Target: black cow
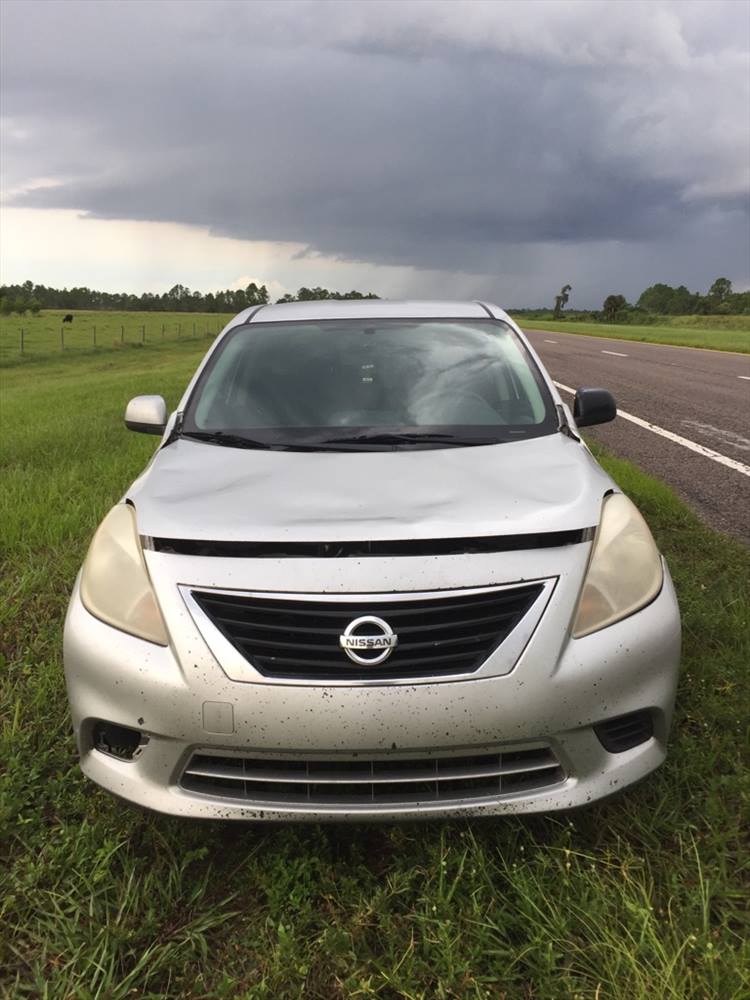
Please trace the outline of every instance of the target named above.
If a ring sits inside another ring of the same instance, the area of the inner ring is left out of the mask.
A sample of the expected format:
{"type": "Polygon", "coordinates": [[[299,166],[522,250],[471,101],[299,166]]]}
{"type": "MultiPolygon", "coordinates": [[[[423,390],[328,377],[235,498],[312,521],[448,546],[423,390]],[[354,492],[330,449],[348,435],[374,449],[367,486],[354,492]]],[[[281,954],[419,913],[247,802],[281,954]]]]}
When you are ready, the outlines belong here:
{"type": "Polygon", "coordinates": [[[67,314],[62,318],[62,323],[72,323],[74,318],[73,314],[67,314]]]}

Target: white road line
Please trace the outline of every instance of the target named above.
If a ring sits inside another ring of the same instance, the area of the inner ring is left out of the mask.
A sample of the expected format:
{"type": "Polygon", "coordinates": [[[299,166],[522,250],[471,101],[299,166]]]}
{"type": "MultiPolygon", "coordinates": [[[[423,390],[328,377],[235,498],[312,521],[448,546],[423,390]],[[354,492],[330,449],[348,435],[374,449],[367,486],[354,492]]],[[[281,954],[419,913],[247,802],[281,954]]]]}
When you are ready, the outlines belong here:
{"type": "Polygon", "coordinates": [[[547,339],[544,340],[545,343],[555,344],[558,342],[553,340],[547,339]]]}
{"type": "Polygon", "coordinates": [[[623,357],[628,357],[628,355],[623,353],[612,351],[606,350],[602,350],[601,353],[614,356],[623,357]]]}
{"type": "Polygon", "coordinates": [[[736,376],[740,379],[750,381],[750,376],[736,376]]]}
{"type": "MultiPolygon", "coordinates": [[[[725,456],[715,451],[626,412],[618,408],[618,416],[641,427],[651,431],[700,455],[732,469],[750,478],[750,466],[725,456]]],[[[555,381],[555,385],[563,391],[574,395],[576,390],[559,382],[555,381]]]]}
{"type": "Polygon", "coordinates": [[[732,431],[725,430],[703,422],[683,419],[681,423],[688,428],[692,427],[707,436],[716,438],[722,443],[740,450],[750,452],[750,439],[743,436],[732,431]]]}

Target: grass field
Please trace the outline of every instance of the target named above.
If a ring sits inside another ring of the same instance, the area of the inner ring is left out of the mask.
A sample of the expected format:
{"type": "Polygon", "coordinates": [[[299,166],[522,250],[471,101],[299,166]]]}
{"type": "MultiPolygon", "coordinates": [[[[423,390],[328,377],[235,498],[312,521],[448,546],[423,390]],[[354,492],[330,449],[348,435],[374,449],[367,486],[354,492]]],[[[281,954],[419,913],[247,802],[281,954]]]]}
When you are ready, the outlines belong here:
{"type": "Polygon", "coordinates": [[[182,342],[98,355],[62,356],[5,370],[2,379],[3,523],[0,710],[0,996],[69,1000],[144,998],[384,998],[388,1000],[563,1000],[740,1000],[750,995],[750,924],[748,920],[748,748],[750,568],[747,549],[704,528],[667,488],[614,458],[604,463],[645,513],[672,567],[684,617],[685,656],[670,757],[659,772],[621,796],[582,812],[548,817],[380,826],[260,827],[177,821],[132,809],[83,780],[77,768],[62,679],[61,630],[68,594],[94,526],[148,459],[155,440],[122,429],[124,404],[133,394],[162,392],[173,405],[205,345],[182,342]]]}
{"type": "Polygon", "coordinates": [[[608,324],[571,320],[556,321],[543,319],[534,319],[520,316],[516,319],[522,329],[585,334],[590,336],[703,348],[744,353],[750,353],[750,316],[692,316],[664,317],[664,324],[643,326],[620,324],[608,324]]]}
{"type": "MultiPolygon", "coordinates": [[[[0,316],[0,364],[11,365],[33,358],[65,353],[100,353],[130,345],[138,346],[187,339],[200,339],[215,335],[231,319],[231,314],[83,311],[75,311],[73,324],[61,324],[65,310],[46,310],[36,316],[0,316]]],[[[689,316],[665,318],[664,324],[656,326],[632,326],[568,320],[557,321],[519,316],[518,321],[522,328],[586,334],[594,336],[750,353],[750,316],[689,316]]]]}
{"type": "Polygon", "coordinates": [[[67,352],[76,354],[117,349],[127,345],[138,345],[180,340],[204,338],[218,333],[230,318],[232,314],[91,311],[73,310],[73,323],[62,324],[66,310],[45,310],[37,316],[0,316],[0,362],[9,363],[35,357],[67,352]],[[20,348],[23,339],[23,354],[20,348]]]}

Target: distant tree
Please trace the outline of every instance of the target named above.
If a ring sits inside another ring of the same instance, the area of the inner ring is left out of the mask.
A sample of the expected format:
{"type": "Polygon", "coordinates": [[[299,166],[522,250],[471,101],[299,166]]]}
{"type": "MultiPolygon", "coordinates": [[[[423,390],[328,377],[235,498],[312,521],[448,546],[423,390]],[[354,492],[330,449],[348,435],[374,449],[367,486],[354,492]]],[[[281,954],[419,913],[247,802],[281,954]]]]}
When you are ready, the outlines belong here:
{"type": "Polygon", "coordinates": [[[3,295],[0,299],[0,315],[7,316],[11,314],[13,310],[13,303],[9,296],[3,295]]]}
{"type": "Polygon", "coordinates": [[[662,283],[658,283],[644,290],[638,300],[637,305],[648,312],[660,315],[687,315],[711,311],[709,299],[691,291],[684,285],[680,285],[676,288],[662,283]]]}
{"type": "Polygon", "coordinates": [[[709,290],[707,297],[712,306],[718,306],[726,304],[732,294],[732,284],[730,280],[724,277],[719,277],[714,281],[709,290]]]}
{"type": "Polygon", "coordinates": [[[669,313],[673,315],[688,315],[694,313],[701,295],[695,293],[691,293],[686,286],[680,285],[674,291],[670,305],[669,313]]]}
{"type": "Polygon", "coordinates": [[[26,312],[28,307],[26,301],[20,296],[16,296],[13,306],[13,311],[19,315],[24,315],[26,312]]]}
{"type": "Polygon", "coordinates": [[[245,289],[246,302],[248,306],[260,304],[267,304],[269,299],[268,291],[265,285],[258,287],[253,281],[245,289]]]}
{"type": "Polygon", "coordinates": [[[28,307],[32,315],[36,316],[40,313],[41,305],[37,298],[31,298],[28,303],[28,307]]]}
{"type": "Polygon", "coordinates": [[[732,292],[732,282],[727,278],[718,278],[709,289],[705,300],[709,306],[706,312],[728,313],[733,311],[732,292]]]}
{"type": "Polygon", "coordinates": [[[553,318],[558,319],[561,317],[562,310],[569,300],[569,294],[572,290],[572,285],[567,284],[562,287],[561,291],[555,298],[555,305],[553,318]]]}
{"type": "Polygon", "coordinates": [[[604,317],[611,322],[616,320],[618,313],[622,312],[627,306],[627,302],[624,296],[620,294],[609,294],[604,301],[603,306],[604,317]]]}
{"type": "Polygon", "coordinates": [[[331,298],[331,294],[327,289],[317,286],[311,289],[306,287],[302,287],[298,290],[297,297],[297,301],[304,301],[325,300],[331,298]]]}
{"type": "MultiPolygon", "coordinates": [[[[311,288],[303,286],[298,291],[296,296],[288,292],[276,301],[282,303],[298,301],[345,300],[379,299],[377,295],[371,292],[365,294],[355,290],[344,293],[331,291],[325,288],[318,286],[311,288]]],[[[262,291],[266,291],[265,286],[262,286],[262,291]]]]}
{"type": "Polygon", "coordinates": [[[704,296],[699,293],[695,293],[693,297],[692,307],[690,311],[691,314],[704,315],[712,313],[714,310],[708,296],[704,296]]]}
{"type": "Polygon", "coordinates": [[[638,300],[637,305],[649,312],[662,315],[667,314],[670,310],[670,306],[674,292],[672,287],[663,283],[657,283],[644,290],[638,300]]]}
{"type": "Polygon", "coordinates": [[[739,315],[750,315],[750,290],[739,293],[733,292],[729,298],[728,304],[729,310],[732,314],[739,315]]]}
{"type": "Polygon", "coordinates": [[[188,305],[190,296],[190,289],[178,283],[171,288],[166,294],[167,302],[167,308],[171,310],[180,311],[185,311],[188,305]]]}

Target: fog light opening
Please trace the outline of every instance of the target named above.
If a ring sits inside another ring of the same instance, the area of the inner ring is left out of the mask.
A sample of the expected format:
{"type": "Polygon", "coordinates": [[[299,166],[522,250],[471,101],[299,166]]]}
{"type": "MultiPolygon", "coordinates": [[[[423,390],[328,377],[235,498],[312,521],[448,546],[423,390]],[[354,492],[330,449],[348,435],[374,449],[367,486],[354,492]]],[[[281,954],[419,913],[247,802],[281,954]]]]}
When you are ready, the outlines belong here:
{"type": "Polygon", "coordinates": [[[139,754],[148,741],[148,737],[144,734],[137,730],[103,721],[99,721],[94,724],[92,735],[93,748],[102,753],[120,760],[131,761],[139,754]]]}
{"type": "Polygon", "coordinates": [[[602,746],[610,753],[621,753],[631,749],[645,742],[653,737],[654,731],[653,717],[651,710],[641,710],[596,724],[593,728],[602,746]]]}

